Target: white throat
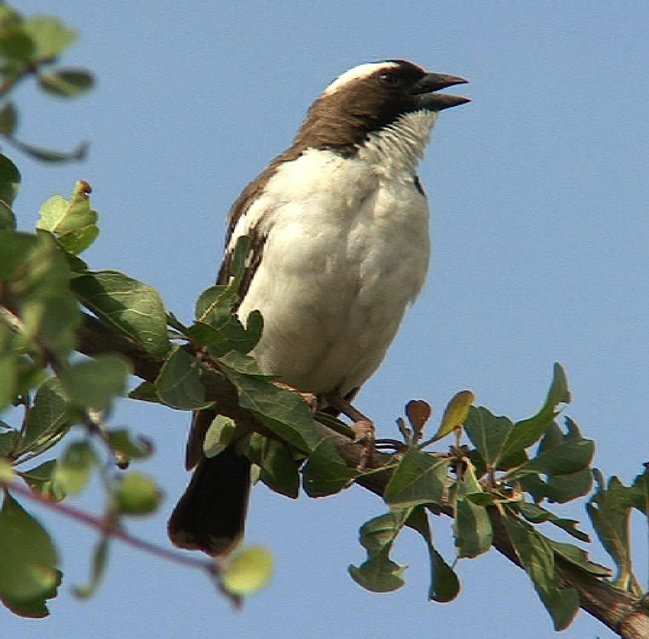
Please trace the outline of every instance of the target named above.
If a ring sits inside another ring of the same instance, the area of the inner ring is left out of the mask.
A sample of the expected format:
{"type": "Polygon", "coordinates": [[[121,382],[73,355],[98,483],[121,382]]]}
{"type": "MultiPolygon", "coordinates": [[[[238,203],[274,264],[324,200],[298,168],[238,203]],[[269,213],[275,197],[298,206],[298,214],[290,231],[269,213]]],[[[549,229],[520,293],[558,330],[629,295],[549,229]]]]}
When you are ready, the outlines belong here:
{"type": "Polygon", "coordinates": [[[427,110],[420,110],[402,115],[394,122],[381,130],[370,133],[366,141],[360,146],[358,156],[359,158],[370,162],[381,168],[383,172],[388,173],[395,172],[413,174],[429,140],[431,131],[438,117],[438,112],[427,110]]]}

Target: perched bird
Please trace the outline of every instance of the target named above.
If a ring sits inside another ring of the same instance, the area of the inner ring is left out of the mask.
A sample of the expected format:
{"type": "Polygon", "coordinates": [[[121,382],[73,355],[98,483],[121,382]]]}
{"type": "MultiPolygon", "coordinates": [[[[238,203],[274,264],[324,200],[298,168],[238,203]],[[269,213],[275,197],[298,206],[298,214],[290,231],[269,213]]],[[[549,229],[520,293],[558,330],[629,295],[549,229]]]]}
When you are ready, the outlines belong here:
{"type": "MultiPolygon", "coordinates": [[[[358,65],[336,78],[312,104],[291,146],[274,160],[239,196],[229,214],[225,256],[216,282],[229,282],[232,255],[237,239],[244,234],[252,238],[252,257],[241,287],[238,315],[243,322],[253,310],[260,310],[265,324],[261,340],[252,352],[262,370],[295,389],[317,395],[323,403],[345,411],[346,401],[374,372],[383,359],[406,310],[423,286],[429,261],[428,206],[416,169],[440,110],[466,103],[469,99],[437,92],[441,89],[466,82],[462,77],[428,72],[406,60],[390,60],[358,65]]],[[[250,463],[236,440],[217,456],[205,458],[201,444],[214,412],[203,411],[196,413],[188,446],[187,467],[196,467],[191,482],[170,518],[168,532],[174,545],[218,556],[230,552],[242,538],[250,484],[250,463]]]]}

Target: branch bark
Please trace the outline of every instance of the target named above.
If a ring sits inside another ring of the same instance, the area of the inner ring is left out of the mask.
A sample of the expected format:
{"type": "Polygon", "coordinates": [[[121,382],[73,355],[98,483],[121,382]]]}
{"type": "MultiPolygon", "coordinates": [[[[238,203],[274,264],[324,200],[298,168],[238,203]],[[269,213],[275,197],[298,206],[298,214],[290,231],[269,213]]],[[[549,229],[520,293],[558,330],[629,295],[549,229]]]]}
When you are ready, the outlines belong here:
{"type": "MultiPolygon", "coordinates": [[[[555,569],[559,585],[564,588],[573,588],[579,593],[580,607],[624,639],[647,639],[649,635],[649,594],[639,600],[626,591],[618,589],[605,580],[599,579],[555,554],[555,569]]],[[[121,354],[131,362],[134,374],[146,381],[154,382],[164,361],[150,355],[135,342],[124,336],[118,334],[94,317],[85,314],[83,323],[78,331],[79,351],[90,356],[111,353],[121,354]]],[[[218,369],[203,362],[203,379],[207,399],[217,402],[219,412],[237,421],[244,422],[254,429],[264,433],[264,428],[252,413],[238,406],[236,390],[218,369]]],[[[494,507],[490,513],[494,534],[492,546],[516,566],[521,567],[499,512],[494,507]]],[[[362,453],[360,447],[347,438],[315,421],[316,426],[323,435],[335,437],[338,453],[349,467],[357,469],[362,453]]],[[[390,477],[388,470],[360,478],[357,483],[381,498],[390,477]]],[[[392,459],[390,455],[373,450],[369,460],[365,459],[367,469],[381,469],[392,459]]],[[[452,517],[452,509],[437,509],[436,513],[452,517]]]]}

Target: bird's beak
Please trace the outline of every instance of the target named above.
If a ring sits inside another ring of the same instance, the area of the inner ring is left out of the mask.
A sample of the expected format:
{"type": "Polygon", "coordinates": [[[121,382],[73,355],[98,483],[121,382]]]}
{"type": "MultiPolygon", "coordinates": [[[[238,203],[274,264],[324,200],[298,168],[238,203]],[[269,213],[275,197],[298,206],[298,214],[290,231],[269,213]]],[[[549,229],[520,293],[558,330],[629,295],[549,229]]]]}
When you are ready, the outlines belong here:
{"type": "Polygon", "coordinates": [[[469,102],[470,100],[464,97],[440,93],[436,93],[440,90],[454,85],[467,83],[467,80],[462,77],[438,73],[428,73],[415,84],[411,91],[412,95],[416,96],[416,100],[420,108],[434,111],[438,111],[469,102]]]}

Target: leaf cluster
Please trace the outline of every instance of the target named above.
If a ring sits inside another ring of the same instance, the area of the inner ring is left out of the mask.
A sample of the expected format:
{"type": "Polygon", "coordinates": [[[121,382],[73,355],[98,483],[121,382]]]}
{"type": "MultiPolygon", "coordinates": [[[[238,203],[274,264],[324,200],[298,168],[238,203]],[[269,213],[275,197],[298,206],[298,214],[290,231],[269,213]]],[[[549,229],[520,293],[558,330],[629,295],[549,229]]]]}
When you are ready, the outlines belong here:
{"type": "Polygon", "coordinates": [[[93,88],[94,78],[87,69],[56,66],[60,57],[77,39],[77,30],[68,27],[55,17],[43,16],[24,16],[5,4],[0,4],[0,136],[13,147],[40,161],[55,162],[80,159],[86,154],[86,144],[81,144],[71,152],[60,152],[25,143],[16,137],[19,120],[19,108],[12,98],[16,86],[29,77],[34,78],[37,86],[45,95],[60,99],[70,99],[83,95],[93,88]]]}
{"type": "MultiPolygon", "coordinates": [[[[556,539],[550,534],[552,529],[581,542],[591,541],[576,521],[553,514],[550,504],[570,502],[589,493],[592,487],[594,442],[583,437],[574,421],[565,417],[565,430],[556,422],[561,406],[571,401],[565,375],[560,365],[555,364],[553,379],[544,404],[533,417],[514,423],[509,418],[492,414],[486,407],[466,406],[467,390],[451,399],[435,436],[419,445],[424,432],[421,423],[401,430],[406,433],[406,451],[395,456],[393,472],[382,495],[390,511],[367,522],[360,528],[360,542],[367,552],[367,559],[359,566],[350,566],[350,575],[364,587],[377,593],[402,587],[405,567],[392,560],[390,554],[396,538],[406,526],[421,534],[428,549],[431,572],[430,599],[441,602],[452,600],[460,591],[460,581],[454,567],[458,560],[477,557],[492,548],[496,526],[504,527],[513,559],[525,570],[557,630],[567,627],[579,609],[580,601],[576,589],[559,585],[556,562],[566,562],[599,579],[608,579],[612,571],[591,561],[584,550],[576,544],[556,539]],[[429,515],[443,513],[452,517],[456,556],[451,566],[434,547],[429,515]],[[425,447],[452,433],[455,438],[447,453],[428,452],[425,447]],[[448,423],[448,415],[456,415],[455,427],[448,423]]],[[[634,507],[647,513],[647,476],[645,472],[628,488],[614,477],[606,488],[602,485],[591,500],[588,511],[597,534],[620,569],[615,585],[639,596],[640,590],[632,572],[628,531],[630,510],[634,507]]]]}
{"type": "MultiPolygon", "coordinates": [[[[18,232],[13,225],[14,215],[5,215],[0,233],[0,408],[8,421],[0,421],[0,448],[5,496],[0,516],[0,598],[14,613],[37,617],[47,615],[46,600],[54,596],[62,577],[55,545],[42,525],[12,495],[12,487],[20,477],[35,499],[55,503],[84,489],[95,473],[105,487],[106,500],[101,539],[97,547],[91,584],[97,582],[103,569],[110,532],[124,515],[143,514],[155,510],[160,493],[151,479],[135,471],[117,475],[110,470],[113,465],[127,466],[129,460],[144,458],[151,452],[148,444],[131,436],[126,430],[109,430],[104,423],[114,400],[124,394],[130,365],[121,355],[105,355],[92,359],[80,358],[76,350],[81,311],[71,285],[78,277],[90,277],[78,255],[97,236],[96,213],[90,208],[87,183],[78,182],[69,201],[55,195],[43,205],[35,233],[18,232]],[[34,465],[34,461],[65,440],[57,457],[34,465]]],[[[12,177],[2,183],[4,211],[9,211],[16,191],[12,177]]],[[[7,177],[19,172],[6,156],[0,156],[7,177]]]]}

